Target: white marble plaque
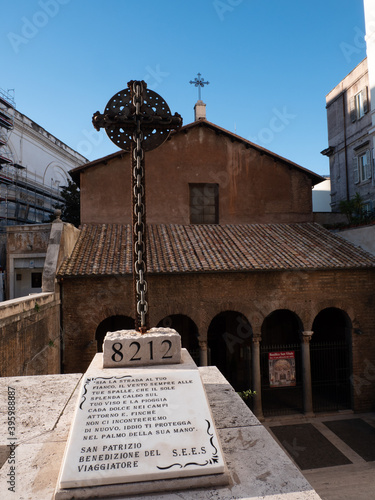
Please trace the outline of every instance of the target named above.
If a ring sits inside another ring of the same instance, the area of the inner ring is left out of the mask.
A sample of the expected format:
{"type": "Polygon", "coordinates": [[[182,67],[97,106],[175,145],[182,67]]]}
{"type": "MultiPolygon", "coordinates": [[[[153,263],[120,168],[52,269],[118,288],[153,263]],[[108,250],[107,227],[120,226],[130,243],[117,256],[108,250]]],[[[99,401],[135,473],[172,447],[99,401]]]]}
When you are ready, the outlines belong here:
{"type": "Polygon", "coordinates": [[[203,386],[197,369],[180,369],[178,364],[172,368],[110,369],[87,372],[82,383],[74,420],[68,441],[61,472],[59,483],[61,489],[186,477],[224,473],[224,460],[203,386]]]}

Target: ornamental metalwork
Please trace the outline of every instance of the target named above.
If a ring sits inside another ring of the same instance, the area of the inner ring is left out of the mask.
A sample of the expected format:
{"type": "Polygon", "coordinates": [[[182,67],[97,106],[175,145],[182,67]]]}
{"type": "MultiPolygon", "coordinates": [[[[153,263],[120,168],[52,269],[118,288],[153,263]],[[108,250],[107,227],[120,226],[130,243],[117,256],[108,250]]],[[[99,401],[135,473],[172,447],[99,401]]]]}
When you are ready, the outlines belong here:
{"type": "Polygon", "coordinates": [[[130,152],[132,177],[132,200],[133,212],[132,216],[133,272],[136,329],[144,333],[149,329],[149,323],[146,274],[147,270],[146,217],[145,184],[145,152],[157,148],[166,141],[171,131],[179,128],[182,124],[182,117],[176,113],[172,116],[168,105],[160,95],[148,89],[145,81],[129,81],[128,88],[116,93],[108,102],[102,115],[99,111],[93,114],[93,125],[98,131],[103,127],[112,142],[121,149],[130,152]]]}
{"type": "Polygon", "coordinates": [[[198,100],[201,100],[201,88],[205,87],[204,86],[204,85],[208,85],[211,82],[205,81],[204,82],[204,78],[202,78],[200,73],[198,73],[196,78],[195,78],[188,83],[193,84],[194,84],[195,87],[198,87],[198,100]]]}

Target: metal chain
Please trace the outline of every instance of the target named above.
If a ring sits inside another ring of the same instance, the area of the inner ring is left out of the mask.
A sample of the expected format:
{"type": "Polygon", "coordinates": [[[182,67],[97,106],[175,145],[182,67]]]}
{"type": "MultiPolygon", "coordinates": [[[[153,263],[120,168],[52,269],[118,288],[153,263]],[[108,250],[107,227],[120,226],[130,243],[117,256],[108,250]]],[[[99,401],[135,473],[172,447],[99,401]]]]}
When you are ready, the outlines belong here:
{"type": "Polygon", "coordinates": [[[144,152],[142,147],[143,135],[141,128],[141,107],[143,103],[143,86],[141,82],[135,80],[132,87],[132,101],[135,108],[135,122],[136,128],[133,135],[132,162],[133,179],[132,183],[133,191],[133,203],[134,207],[133,218],[133,231],[134,259],[136,322],[136,328],[143,332],[147,331],[148,327],[148,304],[147,300],[146,263],[147,259],[146,250],[146,226],[145,191],[144,152]]]}
{"type": "Polygon", "coordinates": [[[144,151],[148,151],[161,145],[168,137],[172,129],[177,130],[182,124],[182,117],[176,113],[172,118],[169,108],[163,99],[156,93],[147,89],[147,84],[143,81],[129,81],[127,89],[115,94],[107,104],[104,115],[96,111],[93,116],[93,125],[98,130],[105,128],[107,134],[114,143],[126,151],[131,151],[131,157],[132,171],[131,175],[133,212],[132,219],[133,267],[134,302],[136,328],[144,334],[149,328],[146,273],[147,254],[146,233],[145,168],[144,151]]]}

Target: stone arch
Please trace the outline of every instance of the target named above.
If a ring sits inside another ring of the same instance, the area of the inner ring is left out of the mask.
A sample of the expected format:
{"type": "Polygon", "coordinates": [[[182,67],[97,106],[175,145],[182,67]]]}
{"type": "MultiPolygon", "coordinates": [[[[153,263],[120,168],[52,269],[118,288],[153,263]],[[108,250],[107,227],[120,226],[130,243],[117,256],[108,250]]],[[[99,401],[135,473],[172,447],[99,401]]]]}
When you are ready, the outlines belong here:
{"type": "Polygon", "coordinates": [[[262,334],[262,343],[268,345],[274,344],[275,345],[292,344],[300,342],[299,335],[303,328],[302,322],[296,313],[288,309],[279,309],[272,312],[264,319],[261,330],[262,334]]]}
{"type": "Polygon", "coordinates": [[[7,146],[13,158],[14,163],[19,164],[20,164],[19,155],[18,157],[17,149],[14,145],[12,136],[9,136],[7,142],[7,146]]]}
{"type": "Polygon", "coordinates": [[[352,408],[352,387],[351,383],[352,367],[352,341],[351,337],[352,325],[350,318],[344,310],[334,307],[327,307],[319,312],[313,322],[312,329],[313,333],[310,344],[312,392],[314,411],[334,411],[352,408]]]}
{"type": "Polygon", "coordinates": [[[296,313],[288,309],[279,309],[270,313],[265,319],[261,328],[261,343],[260,347],[262,402],[264,416],[298,413],[303,411],[302,363],[301,354],[301,344],[300,335],[303,330],[302,321],[296,313]],[[275,374],[278,358],[284,358],[289,367],[288,376],[278,379],[275,374]]]}
{"type": "Polygon", "coordinates": [[[154,307],[151,312],[153,313],[150,319],[153,325],[158,325],[163,322],[165,318],[182,315],[190,318],[193,323],[197,326],[199,332],[200,330],[200,311],[193,309],[189,303],[173,303],[172,301],[168,301],[167,303],[157,309],[157,315],[154,307]]]}
{"type": "Polygon", "coordinates": [[[209,364],[217,366],[219,369],[237,391],[250,389],[251,385],[251,348],[252,328],[246,316],[237,311],[231,310],[226,310],[216,315],[212,320],[209,326],[208,331],[209,364]]]}
{"type": "Polygon", "coordinates": [[[122,330],[134,329],[135,323],[134,319],[128,316],[118,315],[113,315],[115,316],[110,316],[105,319],[101,321],[96,330],[95,334],[95,338],[97,345],[97,352],[102,352],[102,347],[105,336],[107,332],[122,330]]]}
{"type": "Polygon", "coordinates": [[[349,315],[342,309],[335,307],[327,307],[319,312],[314,319],[312,327],[313,334],[312,338],[312,342],[319,342],[339,340],[344,339],[351,340],[351,332],[352,324],[349,315]]]}
{"type": "Polygon", "coordinates": [[[55,161],[51,161],[45,168],[43,174],[43,183],[46,185],[50,185],[52,182],[54,189],[62,186],[66,186],[68,183],[69,176],[66,170],[60,164],[55,161]]]}
{"type": "Polygon", "coordinates": [[[198,328],[196,324],[189,316],[182,314],[172,314],[164,317],[157,325],[157,327],[161,327],[172,328],[176,330],[181,336],[182,347],[187,349],[194,360],[199,365],[199,353],[198,332],[198,328]]]}
{"type": "Polygon", "coordinates": [[[237,314],[241,315],[246,318],[248,322],[252,325],[252,321],[249,319],[253,311],[250,309],[248,304],[244,304],[234,301],[227,300],[223,301],[220,301],[220,308],[216,302],[209,304],[207,304],[202,312],[200,326],[202,330],[200,333],[202,340],[207,340],[207,333],[209,329],[213,319],[215,317],[226,312],[233,311],[237,314]]]}

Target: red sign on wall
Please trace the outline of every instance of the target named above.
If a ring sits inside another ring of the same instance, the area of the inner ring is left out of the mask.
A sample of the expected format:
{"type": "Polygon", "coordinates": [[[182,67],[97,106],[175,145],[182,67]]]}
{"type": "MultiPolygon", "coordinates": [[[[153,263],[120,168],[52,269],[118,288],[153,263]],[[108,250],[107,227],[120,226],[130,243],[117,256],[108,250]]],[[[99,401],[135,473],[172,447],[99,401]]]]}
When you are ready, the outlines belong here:
{"type": "Polygon", "coordinates": [[[271,387],[275,387],[296,386],[295,359],[295,351],[286,351],[284,352],[271,352],[268,354],[269,368],[269,378],[271,387]]]}

